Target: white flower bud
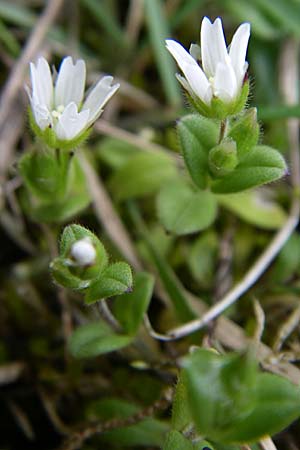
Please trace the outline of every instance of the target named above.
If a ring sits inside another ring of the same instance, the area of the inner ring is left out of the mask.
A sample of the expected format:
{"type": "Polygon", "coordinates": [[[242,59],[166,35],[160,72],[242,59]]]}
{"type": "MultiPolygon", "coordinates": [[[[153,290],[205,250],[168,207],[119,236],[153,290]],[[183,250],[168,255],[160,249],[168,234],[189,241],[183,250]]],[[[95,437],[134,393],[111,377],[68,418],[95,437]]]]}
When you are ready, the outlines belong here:
{"type": "Polygon", "coordinates": [[[80,240],[79,240],[72,245],[71,250],[71,255],[72,257],[79,266],[87,266],[93,264],[95,260],[96,256],[96,251],[92,243],[90,238],[87,237],[80,240]]]}

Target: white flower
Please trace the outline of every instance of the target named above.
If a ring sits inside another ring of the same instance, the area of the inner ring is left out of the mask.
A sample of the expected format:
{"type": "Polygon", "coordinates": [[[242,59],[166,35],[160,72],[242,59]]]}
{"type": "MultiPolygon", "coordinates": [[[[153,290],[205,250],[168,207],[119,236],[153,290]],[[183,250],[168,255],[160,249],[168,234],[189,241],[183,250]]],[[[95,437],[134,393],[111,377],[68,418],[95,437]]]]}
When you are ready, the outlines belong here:
{"type": "Polygon", "coordinates": [[[103,77],[93,88],[83,101],[85,87],[86,71],[85,61],[81,60],[77,60],[74,65],[72,58],[70,56],[63,59],[54,84],[48,62],[43,57],[38,59],[36,64],[30,62],[30,71],[32,91],[29,94],[32,111],[36,123],[41,130],[45,130],[49,126],[54,132],[57,139],[64,141],[74,139],[89,127],[99,116],[102,112],[104,106],[116,91],[119,87],[119,84],[111,85],[114,77],[108,76],[103,77]]]}
{"type": "Polygon", "coordinates": [[[166,47],[175,59],[185,77],[178,75],[178,79],[186,90],[193,96],[199,97],[201,101],[210,106],[213,96],[219,98],[226,103],[228,103],[237,98],[241,91],[248,64],[245,60],[250,32],[250,23],[243,23],[237,30],[232,39],[231,45],[227,48],[222,25],[221,19],[217,18],[212,24],[207,17],[204,17],[201,27],[200,40],[202,68],[198,64],[197,60],[200,55],[199,47],[192,44],[189,54],[182,45],[176,41],[172,40],[166,40],[166,47]]]}
{"type": "Polygon", "coordinates": [[[71,255],[72,257],[79,266],[87,266],[93,264],[95,260],[96,256],[96,251],[92,243],[90,238],[86,237],[77,241],[72,245],[71,250],[71,255]]]}

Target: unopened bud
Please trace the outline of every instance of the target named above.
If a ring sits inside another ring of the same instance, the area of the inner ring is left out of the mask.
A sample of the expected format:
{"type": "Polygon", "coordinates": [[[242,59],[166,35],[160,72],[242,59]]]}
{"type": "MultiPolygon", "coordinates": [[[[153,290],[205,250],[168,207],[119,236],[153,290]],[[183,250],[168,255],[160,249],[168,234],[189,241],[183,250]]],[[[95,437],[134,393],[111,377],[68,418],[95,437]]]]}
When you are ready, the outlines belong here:
{"type": "Polygon", "coordinates": [[[225,138],[221,143],[210,150],[209,155],[209,167],[213,176],[216,177],[222,177],[234,170],[238,163],[237,154],[236,144],[233,140],[229,138],[225,138]]]}
{"type": "Polygon", "coordinates": [[[90,238],[87,237],[77,241],[72,245],[71,250],[71,256],[79,266],[88,266],[93,264],[96,258],[96,251],[92,243],[90,238]]]}

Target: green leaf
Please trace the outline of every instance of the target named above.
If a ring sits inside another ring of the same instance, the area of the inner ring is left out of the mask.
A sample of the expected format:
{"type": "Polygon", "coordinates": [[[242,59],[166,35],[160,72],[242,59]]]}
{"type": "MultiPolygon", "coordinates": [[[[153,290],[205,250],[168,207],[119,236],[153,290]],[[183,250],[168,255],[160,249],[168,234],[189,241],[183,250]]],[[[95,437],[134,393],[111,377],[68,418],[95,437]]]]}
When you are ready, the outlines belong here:
{"type": "Polygon", "coordinates": [[[251,354],[242,355],[236,354],[229,354],[222,357],[213,351],[204,349],[197,349],[190,355],[183,360],[184,369],[182,374],[183,380],[186,384],[187,397],[191,413],[198,431],[203,436],[208,439],[212,439],[219,442],[223,442],[223,433],[232,428],[239,419],[249,414],[253,409],[255,400],[255,396],[253,395],[257,368],[251,354]]]}
{"type": "Polygon", "coordinates": [[[263,199],[263,192],[255,191],[248,191],[234,194],[220,195],[217,198],[220,204],[247,222],[260,228],[267,229],[277,229],[281,227],[287,218],[285,211],[277,204],[275,202],[263,199]]]}
{"type": "Polygon", "coordinates": [[[187,255],[187,263],[193,276],[202,287],[206,289],[210,288],[215,279],[216,260],[218,251],[218,237],[215,231],[209,230],[207,232],[203,232],[197,239],[193,241],[187,255]]]}
{"type": "Polygon", "coordinates": [[[259,136],[259,126],[257,120],[257,112],[256,108],[251,108],[246,110],[242,116],[235,120],[230,129],[228,133],[228,137],[232,138],[236,142],[238,159],[241,160],[248,152],[252,150],[255,145],[257,145],[258,140],[259,136]]]}
{"type": "MultiPolygon", "coordinates": [[[[147,443],[147,446],[162,447],[165,435],[169,429],[169,426],[165,423],[163,421],[151,418],[145,418],[145,419],[136,424],[126,427],[121,427],[110,432],[104,433],[100,440],[102,442],[111,443],[115,444],[118,448],[125,446],[131,448],[138,446],[143,446],[147,443]]],[[[88,413],[90,420],[99,419],[106,421],[114,418],[119,419],[125,419],[137,413],[140,408],[131,402],[127,402],[123,400],[115,398],[107,398],[95,401],[89,406],[88,413]]]]}
{"type": "Polygon", "coordinates": [[[140,272],[134,277],[133,292],[119,296],[114,300],[114,312],[116,317],[122,326],[125,332],[133,336],[137,333],[151,300],[154,286],[154,277],[146,272],[140,272]]]}
{"type": "Polygon", "coordinates": [[[275,263],[272,267],[271,274],[271,280],[277,284],[282,283],[287,281],[296,275],[298,275],[300,271],[300,237],[297,231],[291,235],[291,236],[283,247],[276,259],[275,263]]]}
{"type": "Polygon", "coordinates": [[[183,360],[184,369],[182,374],[186,387],[187,397],[191,413],[198,432],[210,440],[224,444],[236,444],[259,441],[264,435],[271,435],[280,431],[300,415],[300,387],[294,385],[287,379],[271,374],[260,373],[251,353],[219,355],[213,351],[202,349],[198,349],[183,360]]]}
{"type": "Polygon", "coordinates": [[[232,193],[241,191],[265,184],[279,179],[287,173],[287,167],[285,161],[281,154],[276,150],[267,146],[260,145],[253,148],[253,150],[245,156],[241,163],[237,166],[235,170],[228,175],[220,179],[213,181],[212,186],[212,191],[216,193],[232,193]]]}
{"type": "Polygon", "coordinates": [[[171,157],[162,153],[148,153],[140,153],[132,157],[115,172],[111,179],[110,184],[112,191],[118,200],[122,200],[134,197],[141,197],[156,192],[164,182],[171,178],[175,177],[177,172],[176,169],[175,164],[171,157]]]}
{"type": "Polygon", "coordinates": [[[172,412],[172,428],[173,428],[179,431],[184,431],[188,425],[192,423],[192,419],[187,399],[187,394],[186,385],[182,378],[179,376],[176,387],[175,395],[173,399],[172,412]]]}
{"type": "Polygon", "coordinates": [[[120,168],[126,163],[134,156],[141,152],[143,149],[135,146],[125,141],[118,139],[110,137],[102,140],[97,148],[97,156],[108,165],[115,170],[120,168]]]}
{"type": "Polygon", "coordinates": [[[116,334],[110,327],[110,326],[102,321],[98,321],[90,324],[84,325],[76,329],[69,341],[69,348],[73,356],[77,358],[87,358],[111,352],[125,347],[131,343],[132,337],[122,334],[116,334]]]}
{"type": "Polygon", "coordinates": [[[208,177],[208,154],[209,150],[217,145],[219,132],[217,124],[215,121],[201,116],[197,114],[194,114],[183,117],[178,124],[178,130],[182,153],[188,170],[192,179],[197,186],[202,189],[206,188],[208,177]]]}
{"type": "Polygon", "coordinates": [[[222,434],[222,440],[225,442],[234,442],[238,443],[242,442],[257,441],[265,435],[272,435],[281,431],[293,421],[300,416],[300,388],[285,378],[273,374],[263,373],[257,379],[255,389],[256,405],[249,415],[241,418],[237,420],[231,430],[222,434]]]}
{"type": "Polygon", "coordinates": [[[164,445],[163,450],[194,450],[194,447],[191,441],[190,441],[186,438],[180,433],[178,431],[172,430],[168,435],[166,441],[164,445]]]}
{"type": "Polygon", "coordinates": [[[85,296],[85,302],[89,304],[93,303],[99,300],[118,295],[131,291],[133,282],[132,278],[132,274],[130,266],[124,262],[119,262],[112,264],[102,271],[101,275],[91,283],[87,292],[85,296]]]}
{"type": "Polygon", "coordinates": [[[217,211],[217,206],[215,197],[208,191],[195,191],[188,183],[181,179],[177,180],[173,180],[168,184],[164,185],[157,198],[157,206],[158,216],[161,222],[167,230],[178,235],[182,235],[196,232],[204,229],[210,226],[215,219],[217,211]]]}

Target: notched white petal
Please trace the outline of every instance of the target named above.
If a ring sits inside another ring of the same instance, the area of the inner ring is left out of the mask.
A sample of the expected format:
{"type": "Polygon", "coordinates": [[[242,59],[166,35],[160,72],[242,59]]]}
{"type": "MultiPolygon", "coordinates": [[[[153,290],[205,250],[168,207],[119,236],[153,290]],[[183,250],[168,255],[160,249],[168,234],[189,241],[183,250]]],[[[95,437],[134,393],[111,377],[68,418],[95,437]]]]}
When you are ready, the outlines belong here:
{"type": "Polygon", "coordinates": [[[53,86],[51,73],[49,65],[45,59],[42,57],[38,59],[36,64],[30,62],[30,72],[32,91],[32,97],[37,104],[44,105],[50,110],[52,106],[53,94],[53,86]]]}
{"type": "Polygon", "coordinates": [[[87,128],[88,124],[89,110],[85,110],[78,113],[78,109],[76,104],[72,101],[65,109],[59,119],[55,127],[55,131],[58,138],[62,140],[69,140],[73,139],[87,128]]]}
{"type": "Polygon", "coordinates": [[[188,83],[194,94],[207,104],[209,104],[212,96],[209,82],[206,77],[204,73],[193,57],[185,50],[183,46],[176,41],[172,40],[166,40],[167,48],[175,59],[178,65],[182,71],[188,83]]]}
{"type": "Polygon", "coordinates": [[[202,22],[201,29],[201,47],[202,63],[204,71],[208,78],[215,76],[217,65],[220,62],[226,63],[228,60],[228,54],[221,19],[217,18],[213,24],[207,17],[204,17],[202,22]]]}
{"type": "Polygon", "coordinates": [[[89,109],[89,114],[88,123],[90,124],[98,118],[102,111],[104,106],[119,88],[120,84],[119,83],[112,85],[113,80],[113,76],[105,76],[93,87],[83,104],[82,109],[83,110],[89,109]]]}
{"type": "Polygon", "coordinates": [[[46,128],[53,125],[53,123],[51,115],[49,111],[45,105],[41,105],[37,103],[36,104],[32,98],[31,101],[31,107],[35,121],[41,130],[47,129],[46,128]]]}
{"type": "Polygon", "coordinates": [[[235,73],[233,68],[231,64],[219,63],[217,66],[215,79],[214,80],[214,94],[219,98],[225,102],[228,102],[232,100],[236,97],[238,88],[235,73]]]}
{"type": "Polygon", "coordinates": [[[230,46],[229,53],[230,59],[236,75],[238,85],[241,86],[244,78],[245,73],[247,69],[248,65],[245,60],[247,51],[248,43],[250,36],[250,23],[245,23],[240,25],[234,35],[230,46]]]}
{"type": "Polygon", "coordinates": [[[61,105],[66,106],[71,102],[74,102],[78,107],[81,102],[83,97],[85,85],[86,73],[86,68],[84,60],[79,60],[74,64],[71,57],[65,57],[62,62],[56,79],[55,90],[55,108],[61,105]]]}

